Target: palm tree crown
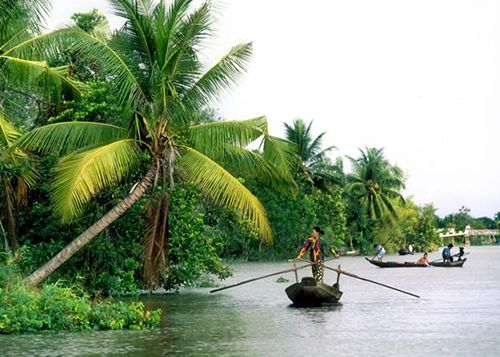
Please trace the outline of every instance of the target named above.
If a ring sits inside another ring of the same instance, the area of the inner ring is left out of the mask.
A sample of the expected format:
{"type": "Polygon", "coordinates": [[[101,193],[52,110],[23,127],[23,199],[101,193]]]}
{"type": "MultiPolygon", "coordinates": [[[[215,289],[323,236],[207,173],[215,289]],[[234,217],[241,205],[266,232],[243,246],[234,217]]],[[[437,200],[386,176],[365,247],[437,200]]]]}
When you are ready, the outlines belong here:
{"type": "Polygon", "coordinates": [[[397,166],[391,165],[384,157],[383,149],[371,148],[367,148],[366,151],[360,150],[360,157],[356,159],[349,157],[352,165],[352,173],[348,177],[349,184],[348,189],[356,198],[360,199],[365,203],[368,215],[372,218],[381,218],[387,212],[394,216],[397,213],[391,200],[398,199],[404,200],[399,190],[405,188],[405,179],[403,171],[397,166]]]}
{"type": "Polygon", "coordinates": [[[343,174],[341,163],[337,162],[335,164],[325,155],[336,146],[330,146],[322,150],[322,144],[323,138],[326,132],[323,132],[315,138],[312,137],[311,129],[313,122],[307,124],[301,119],[295,119],[291,125],[284,123],[287,140],[291,142],[295,148],[296,164],[298,169],[299,177],[319,187],[325,187],[331,184],[341,184],[343,174]]]}
{"type": "Polygon", "coordinates": [[[197,115],[240,78],[250,58],[252,47],[250,43],[235,46],[224,57],[208,70],[204,70],[199,55],[203,42],[213,34],[210,3],[204,3],[193,9],[192,0],[177,0],[170,3],[147,0],[111,0],[115,13],[126,21],[109,43],[76,28],[57,31],[52,37],[70,36],[77,51],[98,59],[115,86],[118,95],[129,110],[129,121],[121,127],[107,124],[87,122],[64,122],[38,128],[22,138],[19,144],[25,148],[66,155],[60,162],[53,186],[54,209],[67,221],[81,212],[85,203],[101,189],[124,181],[145,159],[150,161],[150,169],[145,177],[144,187],[152,184],[154,188],[149,210],[150,230],[146,238],[145,253],[145,271],[153,285],[165,271],[166,261],[164,252],[168,244],[168,214],[170,207],[170,195],[175,186],[175,181],[181,179],[189,182],[214,201],[247,216],[264,239],[271,239],[271,230],[263,207],[257,199],[231,172],[243,172],[257,174],[277,180],[289,180],[290,155],[286,142],[268,135],[266,118],[261,117],[243,121],[223,121],[195,124],[197,115]],[[260,153],[249,151],[247,146],[259,139],[260,153]]]}

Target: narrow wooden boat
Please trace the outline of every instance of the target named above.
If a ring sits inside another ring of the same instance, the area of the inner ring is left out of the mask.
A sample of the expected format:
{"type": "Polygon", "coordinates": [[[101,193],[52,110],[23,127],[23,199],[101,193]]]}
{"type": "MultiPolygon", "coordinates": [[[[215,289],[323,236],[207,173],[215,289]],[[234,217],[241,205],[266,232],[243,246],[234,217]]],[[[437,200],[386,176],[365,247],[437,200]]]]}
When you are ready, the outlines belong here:
{"type": "Polygon", "coordinates": [[[319,306],[323,304],[334,303],[339,301],[343,293],[339,289],[338,282],[332,286],[325,284],[316,282],[314,278],[310,277],[303,277],[301,282],[293,284],[286,288],[285,292],[295,306],[303,307],[310,306],[319,306]]]}
{"type": "Polygon", "coordinates": [[[402,262],[384,261],[372,260],[365,257],[366,260],[374,265],[375,265],[381,268],[400,268],[419,267],[428,267],[428,265],[414,262],[402,262]]]}
{"type": "Polygon", "coordinates": [[[437,267],[462,267],[467,259],[468,258],[464,258],[461,260],[457,260],[453,262],[446,262],[446,263],[442,261],[432,262],[430,262],[430,265],[437,267]]]}

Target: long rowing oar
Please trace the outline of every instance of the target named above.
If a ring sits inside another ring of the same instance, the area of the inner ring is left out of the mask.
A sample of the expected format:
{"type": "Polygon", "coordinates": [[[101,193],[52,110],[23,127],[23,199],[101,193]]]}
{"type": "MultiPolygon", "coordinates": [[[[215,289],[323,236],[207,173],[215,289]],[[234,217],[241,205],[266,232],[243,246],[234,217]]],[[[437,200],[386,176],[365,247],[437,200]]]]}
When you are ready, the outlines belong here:
{"type": "Polygon", "coordinates": [[[231,285],[216,289],[210,291],[210,293],[212,293],[227,289],[241,285],[258,280],[273,276],[290,272],[298,270],[315,264],[316,263],[311,263],[308,261],[305,262],[309,262],[309,264],[295,268],[290,269],[270,274],[255,278],[244,281],[231,285]]]}
{"type": "Polygon", "coordinates": [[[369,282],[378,285],[409,295],[418,298],[420,298],[420,296],[391,286],[368,279],[364,278],[348,272],[344,271],[340,269],[331,268],[327,266],[322,266],[325,268],[336,272],[342,274],[346,275],[353,278],[369,282]]]}

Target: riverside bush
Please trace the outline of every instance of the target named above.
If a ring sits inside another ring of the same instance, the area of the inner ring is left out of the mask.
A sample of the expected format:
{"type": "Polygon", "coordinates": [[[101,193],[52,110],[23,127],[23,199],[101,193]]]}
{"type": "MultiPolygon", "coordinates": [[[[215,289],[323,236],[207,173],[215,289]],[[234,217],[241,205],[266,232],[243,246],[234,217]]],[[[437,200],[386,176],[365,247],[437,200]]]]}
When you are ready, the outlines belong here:
{"type": "Polygon", "coordinates": [[[161,317],[161,310],[150,311],[145,310],[142,302],[135,302],[128,304],[121,302],[114,302],[109,299],[102,301],[93,302],[83,290],[75,286],[64,287],[57,283],[48,284],[39,289],[28,286],[13,270],[12,266],[0,265],[0,333],[4,334],[67,330],[72,331],[119,329],[126,329],[137,330],[157,327],[161,317]]]}

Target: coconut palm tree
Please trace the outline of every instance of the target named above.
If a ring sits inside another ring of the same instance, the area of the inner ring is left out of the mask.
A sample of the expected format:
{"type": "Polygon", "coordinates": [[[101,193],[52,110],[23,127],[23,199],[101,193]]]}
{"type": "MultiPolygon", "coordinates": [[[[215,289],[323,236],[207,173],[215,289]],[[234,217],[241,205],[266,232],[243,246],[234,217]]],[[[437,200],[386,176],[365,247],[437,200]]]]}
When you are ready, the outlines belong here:
{"type": "Polygon", "coordinates": [[[76,28],[57,31],[51,37],[71,36],[74,49],[99,60],[109,79],[115,84],[117,93],[130,112],[130,120],[121,127],[108,124],[88,122],[64,122],[37,128],[22,138],[18,143],[22,148],[64,155],[57,169],[52,191],[54,211],[66,222],[79,214],[87,201],[104,188],[125,182],[130,175],[145,166],[143,178],[132,187],[128,196],[28,278],[32,284],[37,284],[50,274],[121,215],[153,186],[148,212],[149,220],[149,231],[145,240],[145,279],[151,287],[157,286],[167,274],[168,216],[170,209],[170,197],[179,179],[192,184],[215,202],[248,217],[263,238],[270,241],[272,235],[264,208],[257,199],[231,172],[247,173],[280,181],[290,180],[289,168],[291,159],[286,142],[269,135],[265,117],[241,121],[218,121],[198,124],[196,116],[238,80],[250,58],[252,48],[250,43],[234,46],[221,60],[205,71],[199,57],[204,40],[212,35],[211,6],[206,2],[193,9],[192,0],[176,0],[167,5],[164,1],[112,0],[116,15],[126,21],[109,44],[76,28]],[[260,139],[259,152],[247,150],[248,146],[260,139]]]}
{"type": "Polygon", "coordinates": [[[323,132],[315,138],[312,137],[311,131],[312,121],[307,125],[302,119],[295,119],[291,125],[284,123],[287,140],[294,144],[296,160],[297,170],[299,177],[306,181],[319,187],[326,187],[329,183],[340,184],[342,180],[342,165],[339,166],[339,162],[333,163],[325,156],[328,152],[335,148],[335,146],[331,146],[321,150],[323,137],[327,132],[323,132]]]}
{"type": "Polygon", "coordinates": [[[360,157],[356,159],[348,157],[351,162],[352,168],[352,174],[348,175],[348,191],[365,205],[366,211],[370,218],[381,219],[388,213],[393,216],[398,215],[393,204],[393,199],[399,199],[404,200],[400,192],[405,186],[405,179],[403,171],[397,166],[390,164],[384,157],[383,149],[371,148],[366,148],[365,152],[360,149],[360,157]]]}

